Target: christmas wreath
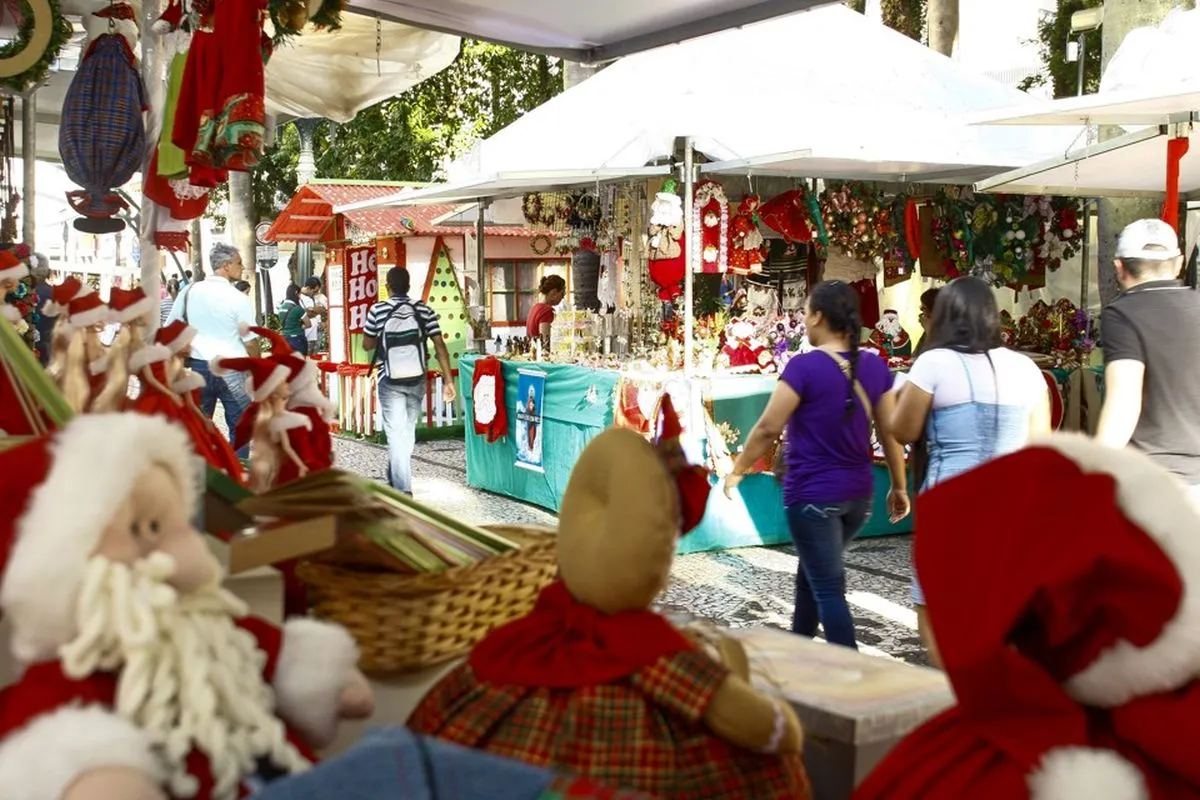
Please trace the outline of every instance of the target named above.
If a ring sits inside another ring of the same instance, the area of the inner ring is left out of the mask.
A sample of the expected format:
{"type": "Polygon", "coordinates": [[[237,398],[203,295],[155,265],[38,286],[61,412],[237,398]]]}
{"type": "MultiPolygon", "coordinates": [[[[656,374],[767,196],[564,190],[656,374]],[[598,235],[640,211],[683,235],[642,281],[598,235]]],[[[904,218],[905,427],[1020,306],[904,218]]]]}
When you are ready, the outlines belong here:
{"type": "Polygon", "coordinates": [[[551,239],[548,235],[542,234],[532,238],[530,245],[531,250],[535,255],[544,256],[548,254],[552,248],[553,244],[551,239]]]}
{"type": "Polygon", "coordinates": [[[51,66],[73,35],[73,25],[63,16],[58,0],[20,0],[20,21],[14,40],[0,47],[0,87],[15,93],[20,93],[45,80],[51,66]]]}

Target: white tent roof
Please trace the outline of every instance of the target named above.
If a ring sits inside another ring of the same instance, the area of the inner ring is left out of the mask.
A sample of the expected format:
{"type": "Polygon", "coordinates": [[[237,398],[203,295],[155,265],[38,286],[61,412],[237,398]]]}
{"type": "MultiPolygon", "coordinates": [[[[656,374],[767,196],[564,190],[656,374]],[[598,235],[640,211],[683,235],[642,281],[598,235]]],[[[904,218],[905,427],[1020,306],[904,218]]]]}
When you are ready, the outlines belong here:
{"type": "MultiPolygon", "coordinates": [[[[1162,196],[1166,190],[1167,141],[1172,134],[1170,125],[1135,132],[1091,146],[1065,156],[1007,172],[982,181],[976,185],[977,191],[1024,194],[1051,194],[1071,196],[1162,196]]],[[[1181,196],[1190,199],[1200,197],[1200,133],[1193,134],[1189,152],[1181,161],[1179,186],[1181,196]]]]}
{"type": "Polygon", "coordinates": [[[975,116],[974,123],[978,125],[1158,125],[1183,120],[1200,111],[1200,83],[1187,81],[1146,89],[1130,89],[1040,102],[984,112],[975,116]]]}
{"type": "Polygon", "coordinates": [[[504,173],[638,168],[673,152],[677,136],[693,135],[696,147],[711,160],[728,162],[807,150],[824,159],[868,160],[906,164],[930,162],[935,173],[970,165],[1013,167],[1066,151],[1076,134],[1060,130],[998,130],[968,126],[962,114],[1034,100],[1027,95],[969,71],[914,41],[838,4],[625,58],[550,101],[482,143],[448,170],[450,181],[461,182],[504,173]]]}
{"type": "Polygon", "coordinates": [[[360,201],[334,207],[335,213],[397,205],[449,205],[461,203],[471,203],[483,198],[516,196],[530,192],[577,186],[586,186],[608,181],[667,175],[670,169],[666,166],[637,169],[605,170],[549,171],[499,174],[466,182],[441,184],[413,190],[407,190],[376,199],[360,201]]]}
{"type": "MultiPolygon", "coordinates": [[[[360,110],[402,92],[447,67],[458,56],[460,40],[456,37],[389,22],[382,24],[380,35],[381,53],[376,61],[376,21],[371,18],[343,13],[343,29],[336,32],[308,30],[289,45],[278,49],[267,65],[267,112],[284,117],[323,117],[345,123],[360,110]]],[[[59,161],[58,130],[64,98],[72,80],[83,34],[71,44],[69,68],[54,72],[36,95],[38,160],[59,161]]],[[[87,7],[75,11],[89,15],[104,4],[78,0],[87,7]]],[[[15,139],[20,154],[21,133],[20,113],[18,109],[15,139]]],[[[85,16],[85,23],[92,27],[92,20],[85,16]]]]}
{"type": "Polygon", "coordinates": [[[580,0],[352,0],[351,8],[370,15],[425,28],[504,43],[581,62],[601,63],[648,49],[822,5],[837,0],[591,0],[587,3],[580,0]]]}

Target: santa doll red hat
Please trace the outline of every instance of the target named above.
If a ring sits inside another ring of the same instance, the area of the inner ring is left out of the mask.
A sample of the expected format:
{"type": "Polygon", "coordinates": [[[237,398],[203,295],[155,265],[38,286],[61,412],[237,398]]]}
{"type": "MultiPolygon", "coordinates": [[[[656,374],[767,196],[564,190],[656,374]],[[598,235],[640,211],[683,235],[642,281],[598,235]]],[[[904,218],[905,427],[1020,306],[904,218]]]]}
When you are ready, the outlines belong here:
{"type": "MultiPolygon", "coordinates": [[[[9,283],[15,286],[15,282],[22,280],[30,274],[28,266],[17,258],[10,248],[9,250],[0,251],[0,284],[9,283]]],[[[0,293],[0,313],[11,322],[16,323],[23,317],[17,308],[2,303],[3,299],[2,293],[0,293]]]]}
{"type": "Polygon", "coordinates": [[[313,417],[314,431],[318,422],[330,422],[336,409],[321,390],[319,379],[320,365],[315,361],[295,352],[286,339],[280,333],[264,327],[242,326],[241,333],[243,337],[253,334],[271,341],[271,355],[283,357],[281,362],[290,367],[290,375],[289,382],[291,391],[287,408],[313,417]]]}
{"type": "Polygon", "coordinates": [[[220,570],[201,537],[189,524],[196,505],[196,463],[183,430],[165,419],[137,414],[78,416],[56,432],[0,453],[0,610],[11,627],[11,648],[24,673],[0,703],[0,783],[5,797],[54,798],[148,797],[161,785],[170,799],[235,800],[261,758],[273,763],[282,774],[304,770],[312,759],[311,746],[328,744],[339,716],[369,712],[369,691],[354,666],[358,653],[344,629],[309,620],[292,620],[281,629],[246,616],[246,606],[220,587],[220,570]]]}
{"type": "Polygon", "coordinates": [[[268,397],[288,381],[291,370],[276,361],[268,358],[248,358],[220,358],[212,361],[210,367],[214,375],[223,376],[235,372],[246,372],[246,388],[254,403],[264,403],[268,397]]]}
{"type": "Polygon", "coordinates": [[[905,738],[856,791],[855,800],[1011,800],[1162,800],[1200,797],[1200,765],[1193,753],[1200,723],[1200,517],[1180,482],[1133,449],[1112,450],[1078,434],[1059,434],[940,485],[919,498],[915,561],[927,599],[932,628],[958,703],[905,738]],[[978,512],[996,497],[997,486],[1020,502],[1004,504],[1003,512],[978,512]]]}
{"type": "Polygon", "coordinates": [[[108,305],[112,313],[113,321],[126,324],[146,315],[156,308],[157,304],[140,288],[136,288],[127,290],[119,287],[113,287],[110,291],[108,305]]]}
{"type": "Polygon", "coordinates": [[[196,329],[181,320],[176,320],[159,329],[155,336],[155,341],[168,349],[172,355],[177,355],[190,346],[197,333],[196,329]]]}
{"type": "Polygon", "coordinates": [[[45,315],[55,317],[59,316],[66,312],[71,301],[87,294],[92,293],[92,289],[73,276],[68,276],[61,284],[51,287],[51,296],[43,305],[42,311],[45,315]]]}

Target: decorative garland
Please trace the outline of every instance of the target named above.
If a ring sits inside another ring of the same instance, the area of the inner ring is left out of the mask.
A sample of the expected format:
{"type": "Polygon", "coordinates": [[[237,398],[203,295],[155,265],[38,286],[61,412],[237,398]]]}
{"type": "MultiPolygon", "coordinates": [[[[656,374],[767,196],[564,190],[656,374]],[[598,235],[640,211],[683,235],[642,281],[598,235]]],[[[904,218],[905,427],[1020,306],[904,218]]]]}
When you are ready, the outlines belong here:
{"type": "Polygon", "coordinates": [[[346,6],[345,0],[324,0],[318,12],[309,18],[309,22],[318,30],[336,31],[341,29],[342,13],[346,6]]]}
{"type": "Polygon", "coordinates": [[[27,50],[34,41],[39,16],[44,16],[47,8],[49,12],[50,33],[47,44],[35,62],[26,69],[15,74],[0,78],[0,87],[16,93],[20,93],[45,80],[53,63],[73,35],[73,26],[63,15],[58,0],[22,0],[20,10],[22,18],[14,40],[0,47],[0,65],[9,60],[14,59],[27,50]],[[35,13],[34,3],[38,3],[41,14],[35,13]]]}
{"type": "Polygon", "coordinates": [[[551,239],[548,235],[542,234],[532,238],[530,245],[531,250],[535,255],[544,256],[548,254],[552,248],[553,244],[551,239]]]}

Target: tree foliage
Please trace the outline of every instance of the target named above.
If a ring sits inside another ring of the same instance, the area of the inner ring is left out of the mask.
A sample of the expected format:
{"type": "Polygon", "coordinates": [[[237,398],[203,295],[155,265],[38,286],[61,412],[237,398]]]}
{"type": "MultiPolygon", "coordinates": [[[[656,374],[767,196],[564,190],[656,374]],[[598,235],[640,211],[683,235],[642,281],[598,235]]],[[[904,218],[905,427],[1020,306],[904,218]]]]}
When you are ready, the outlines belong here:
{"type": "Polygon", "coordinates": [[[924,42],[924,35],[927,0],[881,0],[881,11],[884,24],[918,42],[924,42]]]}
{"type": "MultiPolygon", "coordinates": [[[[560,60],[481,41],[465,40],[454,64],[404,93],[360,112],[352,121],[341,125],[323,121],[313,137],[318,177],[423,182],[437,179],[448,162],[465,154],[476,141],[488,137],[563,90],[563,72],[560,60]]],[[[268,148],[253,177],[256,210],[261,217],[273,217],[297,189],[296,169],[300,152],[300,138],[294,125],[281,126],[275,143],[268,148]]]]}
{"type": "MultiPolygon", "coordinates": [[[[1071,17],[1076,11],[1102,6],[1104,0],[1058,0],[1056,10],[1042,19],[1038,27],[1038,44],[1043,68],[1039,74],[1027,77],[1021,84],[1022,90],[1049,84],[1054,98],[1075,96],[1078,92],[1078,62],[1067,61],[1068,42],[1075,38],[1071,34],[1071,17]]],[[[1102,69],[1102,50],[1099,30],[1084,34],[1086,45],[1084,55],[1084,93],[1098,92],[1102,69]]]]}

